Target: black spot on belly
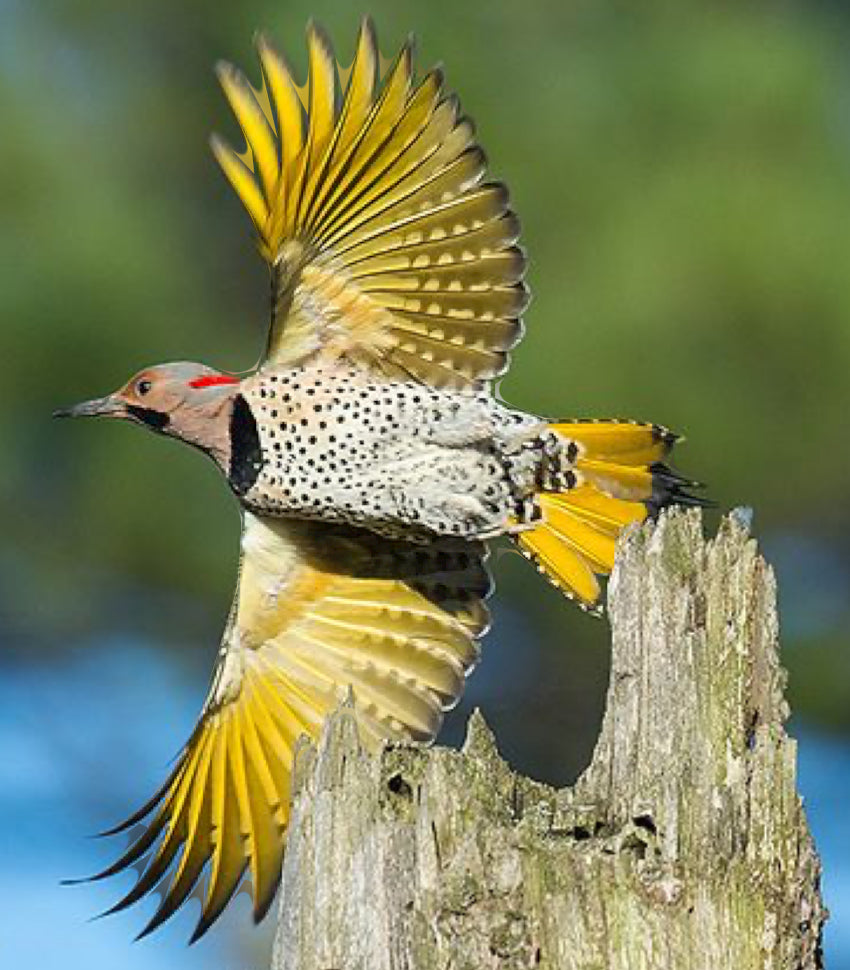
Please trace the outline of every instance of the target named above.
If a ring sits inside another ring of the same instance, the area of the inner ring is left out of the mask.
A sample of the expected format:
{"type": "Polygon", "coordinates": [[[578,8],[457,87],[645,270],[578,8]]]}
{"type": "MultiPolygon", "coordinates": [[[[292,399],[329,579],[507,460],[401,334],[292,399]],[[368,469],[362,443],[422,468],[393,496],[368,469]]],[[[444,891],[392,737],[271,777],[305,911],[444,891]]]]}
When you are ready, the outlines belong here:
{"type": "Polygon", "coordinates": [[[230,437],[231,453],[228,480],[235,493],[240,496],[245,495],[255,483],[263,465],[262,451],[256,422],[250,407],[242,394],[235,396],[230,422],[230,437]]]}

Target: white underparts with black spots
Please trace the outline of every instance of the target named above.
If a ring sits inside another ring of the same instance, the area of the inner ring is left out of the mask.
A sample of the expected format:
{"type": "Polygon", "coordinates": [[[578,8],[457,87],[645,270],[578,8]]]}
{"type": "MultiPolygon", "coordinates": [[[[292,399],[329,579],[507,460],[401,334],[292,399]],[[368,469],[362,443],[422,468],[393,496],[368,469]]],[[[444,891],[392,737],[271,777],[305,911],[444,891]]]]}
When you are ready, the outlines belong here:
{"type": "Polygon", "coordinates": [[[482,539],[508,531],[512,523],[523,519],[553,462],[563,464],[566,455],[551,456],[552,438],[544,419],[506,408],[485,391],[478,394],[437,390],[412,382],[380,382],[367,372],[347,367],[315,366],[292,369],[264,369],[242,384],[241,390],[255,418],[262,452],[262,466],[254,485],[241,497],[245,506],[261,515],[316,519],[357,525],[385,535],[423,541],[437,534],[482,539]]]}

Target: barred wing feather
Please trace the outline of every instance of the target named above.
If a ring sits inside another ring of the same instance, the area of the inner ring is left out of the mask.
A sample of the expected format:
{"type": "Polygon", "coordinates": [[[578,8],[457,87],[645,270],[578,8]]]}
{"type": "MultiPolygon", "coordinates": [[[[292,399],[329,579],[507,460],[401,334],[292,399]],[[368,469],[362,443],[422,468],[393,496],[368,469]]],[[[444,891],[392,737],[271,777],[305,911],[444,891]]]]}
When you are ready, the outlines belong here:
{"type": "Polygon", "coordinates": [[[329,41],[315,25],[308,28],[309,83],[299,89],[284,61],[264,37],[258,42],[264,89],[258,93],[235,68],[222,64],[218,75],[248,145],[241,156],[217,137],[212,140],[215,154],[256,227],[260,251],[272,270],[272,317],[267,354],[270,362],[296,365],[317,354],[357,361],[388,379],[415,379],[435,386],[467,389],[501,373],[521,333],[521,315],[529,298],[524,284],[525,256],[516,244],[520,229],[503,185],[485,182],[486,163],[470,121],[461,115],[457,99],[444,91],[442,73],[434,69],[414,85],[410,44],[404,47],[380,83],[378,47],[370,20],[361,29],[354,61],[347,72],[337,68],[329,41]],[[348,77],[343,94],[339,94],[341,76],[348,77]]]}
{"type": "Polygon", "coordinates": [[[162,900],[142,936],[159,926],[204,882],[202,912],[192,940],[201,936],[218,917],[248,871],[256,921],[266,913],[279,882],[288,818],[293,750],[301,734],[316,738],[325,716],[351,692],[362,739],[373,748],[383,739],[430,741],[439,729],[444,711],[459,699],[466,674],[474,664],[489,615],[483,601],[489,590],[483,547],[448,539],[425,547],[389,540],[360,531],[287,520],[265,520],[246,513],[239,586],[202,716],[165,784],[141,810],[109,834],[143,824],[143,831],[117,862],[93,878],[101,878],[142,863],[138,884],[109,912],[121,910],[159,888],[162,900]]]}

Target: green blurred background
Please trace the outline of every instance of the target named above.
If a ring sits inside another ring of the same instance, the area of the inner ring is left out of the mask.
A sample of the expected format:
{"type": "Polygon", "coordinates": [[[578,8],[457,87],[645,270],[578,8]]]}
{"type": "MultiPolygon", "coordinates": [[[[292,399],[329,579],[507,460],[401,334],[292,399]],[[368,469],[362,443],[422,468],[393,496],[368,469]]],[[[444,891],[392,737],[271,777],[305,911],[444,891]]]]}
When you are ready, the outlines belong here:
{"type": "MultiPolygon", "coordinates": [[[[349,2],[244,0],[237,4],[110,0],[0,0],[0,491],[5,525],[0,553],[0,745],[0,818],[5,859],[0,898],[19,901],[10,952],[50,962],[54,943],[84,966],[177,966],[268,965],[268,927],[253,931],[243,899],[213,942],[182,950],[194,920],[183,914],[161,937],[131,948],[144,912],[84,926],[83,919],[130,884],[57,891],[56,878],[93,870],[116,852],[82,837],[128,813],[160,777],[201,703],[233,585],[239,523],[234,503],[213,467],[188,450],[121,425],[61,425],[50,420],[52,408],[111,390],[141,366],[170,359],[196,359],[232,371],[253,366],[263,342],[268,282],[244,216],[206,148],[211,128],[238,139],[210,68],[219,57],[238,63],[258,83],[253,31],[266,27],[304,76],[303,25],[312,15],[328,29],[343,64],[351,60],[361,8],[349,2]],[[61,928],[56,940],[39,930],[48,919],[61,928]]],[[[421,68],[439,61],[477,127],[494,176],[506,180],[523,223],[534,301],[526,316],[527,335],[500,390],[509,403],[552,416],[628,416],[658,421],[688,435],[678,455],[681,470],[705,480],[719,506],[752,505],[755,533],[779,573],[784,651],[809,803],[824,852],[828,901],[836,914],[827,941],[832,967],[850,967],[850,832],[844,818],[850,791],[850,501],[850,60],[850,5],[836,3],[589,0],[426,4],[381,0],[370,5],[387,56],[414,30],[421,68]]],[[[562,602],[515,554],[495,554],[497,624],[465,703],[447,722],[446,739],[458,740],[470,703],[481,703],[513,765],[549,782],[569,782],[589,759],[607,684],[607,627],[562,602]]]]}

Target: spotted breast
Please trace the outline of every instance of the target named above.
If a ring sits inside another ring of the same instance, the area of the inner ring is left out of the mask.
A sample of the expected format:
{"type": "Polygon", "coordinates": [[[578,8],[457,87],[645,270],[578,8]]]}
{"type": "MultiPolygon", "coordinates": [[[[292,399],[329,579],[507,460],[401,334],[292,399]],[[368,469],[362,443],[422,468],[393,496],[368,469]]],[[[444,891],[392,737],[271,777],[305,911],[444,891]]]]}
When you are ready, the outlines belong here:
{"type": "Polygon", "coordinates": [[[480,538],[501,533],[534,490],[546,423],[535,416],[509,410],[487,393],[461,394],[404,382],[378,382],[365,370],[316,365],[297,368],[267,368],[242,384],[242,406],[237,400],[232,427],[231,484],[247,508],[264,515],[317,518],[364,526],[380,534],[414,539],[442,535],[480,538]]]}

